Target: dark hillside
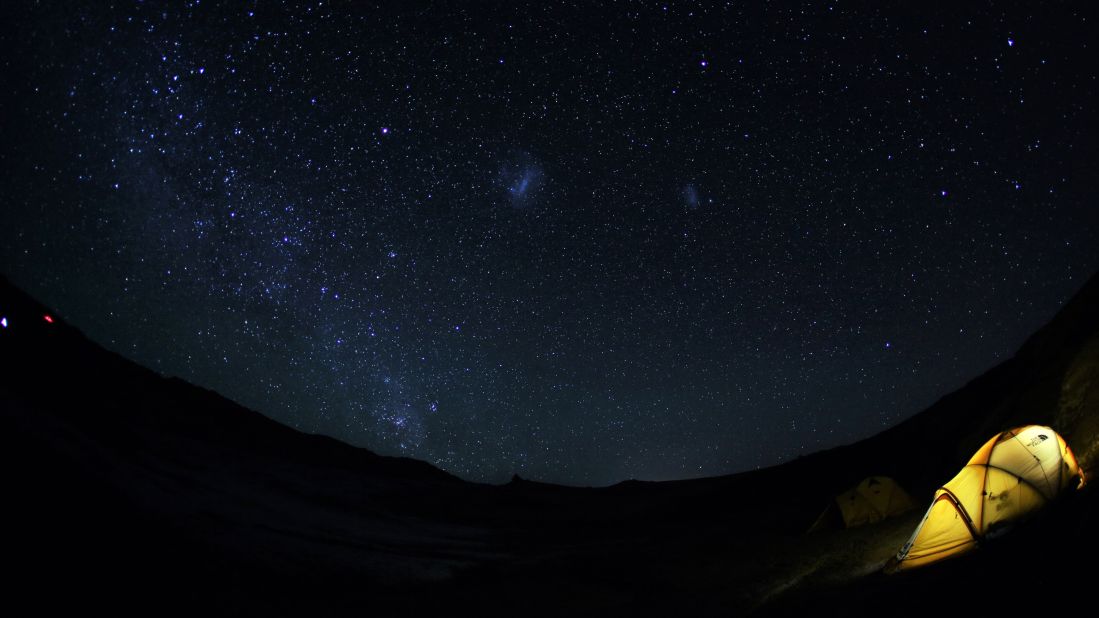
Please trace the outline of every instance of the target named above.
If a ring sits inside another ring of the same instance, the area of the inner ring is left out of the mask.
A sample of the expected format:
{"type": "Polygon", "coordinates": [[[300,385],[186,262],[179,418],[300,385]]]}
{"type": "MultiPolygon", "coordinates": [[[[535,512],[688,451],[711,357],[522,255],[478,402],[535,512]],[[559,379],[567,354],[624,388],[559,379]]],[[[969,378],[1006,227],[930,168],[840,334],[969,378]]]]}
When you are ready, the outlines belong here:
{"type": "MultiPolygon", "coordinates": [[[[1025,423],[1047,423],[1062,433],[1089,471],[1099,453],[1099,281],[1095,277],[1017,355],[909,420],[873,438],[764,470],[723,477],[660,483],[630,481],[606,488],[571,488],[520,480],[499,487],[468,483],[419,461],[380,456],[325,437],[302,434],[183,381],[157,375],[99,347],[6,281],[0,282],[0,309],[9,323],[0,333],[0,450],[5,478],[6,553],[18,567],[8,579],[9,603],[32,603],[41,610],[97,607],[131,613],[165,612],[402,615],[429,611],[513,615],[731,615],[756,610],[777,614],[808,611],[825,602],[847,615],[879,603],[914,611],[935,606],[929,588],[954,591],[955,582],[992,581],[1035,563],[1054,564],[1097,546],[1095,491],[1084,490],[1008,537],[967,558],[900,576],[885,577],[876,571],[908,536],[933,490],[952,476],[984,440],[1001,429],[1025,423]],[[861,529],[804,536],[804,530],[833,495],[869,474],[892,475],[914,494],[921,512],[861,529]]],[[[1042,571],[1049,583],[1065,581],[1063,572],[1042,571]]]]}

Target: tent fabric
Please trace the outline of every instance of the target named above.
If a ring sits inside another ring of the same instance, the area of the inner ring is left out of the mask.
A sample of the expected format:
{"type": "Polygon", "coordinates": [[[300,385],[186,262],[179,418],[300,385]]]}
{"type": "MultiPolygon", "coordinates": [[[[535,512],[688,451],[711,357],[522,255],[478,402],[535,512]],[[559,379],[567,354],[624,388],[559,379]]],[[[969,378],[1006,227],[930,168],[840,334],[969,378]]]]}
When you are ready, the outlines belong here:
{"type": "Polygon", "coordinates": [[[1001,433],[986,442],[957,475],[936,492],[930,507],[912,535],[895,557],[894,571],[911,568],[970,551],[982,540],[996,536],[1012,524],[1040,509],[1069,486],[1074,478],[1083,479],[1074,455],[1062,437],[1049,427],[1030,425],[1001,433]]]}
{"type": "Polygon", "coordinates": [[[910,496],[891,477],[873,476],[862,480],[859,484],[837,496],[811,527],[810,532],[829,527],[829,521],[841,520],[844,527],[850,528],[874,523],[905,512],[916,507],[910,496]],[[839,517],[834,516],[838,510],[839,517]]]}

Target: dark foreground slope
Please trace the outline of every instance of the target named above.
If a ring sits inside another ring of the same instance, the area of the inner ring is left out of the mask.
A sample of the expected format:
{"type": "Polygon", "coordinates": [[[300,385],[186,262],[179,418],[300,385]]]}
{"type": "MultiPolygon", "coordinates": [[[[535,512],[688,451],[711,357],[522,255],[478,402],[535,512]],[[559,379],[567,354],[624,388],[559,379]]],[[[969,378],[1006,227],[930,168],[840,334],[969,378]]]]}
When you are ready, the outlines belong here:
{"type": "Polygon", "coordinates": [[[203,612],[288,615],[352,613],[374,615],[693,615],[786,614],[828,608],[829,613],[914,612],[939,606],[947,592],[968,592],[968,604],[1000,603],[1009,615],[1022,606],[987,592],[1006,590],[1002,578],[1023,572],[1066,595],[1082,573],[1058,566],[1078,552],[1096,551],[1096,492],[1086,490],[1022,529],[966,559],[900,576],[882,576],[876,571],[908,535],[920,514],[850,531],[804,536],[803,531],[833,494],[869,474],[892,474],[922,502],[957,470],[989,435],[1012,425],[1037,421],[1057,427],[1090,470],[1099,454],[1099,282],[1095,278],[1010,360],[905,423],[871,439],[762,471],[726,477],[663,483],[629,482],[603,489],[567,488],[520,481],[500,487],[466,483],[419,461],[382,457],[328,438],[300,434],[202,389],[148,371],[94,345],[60,319],[49,325],[42,317],[48,311],[4,281],[0,283],[0,310],[10,321],[0,333],[0,469],[3,475],[4,551],[10,564],[3,604],[32,603],[36,609],[113,609],[123,613],[203,612]]]}

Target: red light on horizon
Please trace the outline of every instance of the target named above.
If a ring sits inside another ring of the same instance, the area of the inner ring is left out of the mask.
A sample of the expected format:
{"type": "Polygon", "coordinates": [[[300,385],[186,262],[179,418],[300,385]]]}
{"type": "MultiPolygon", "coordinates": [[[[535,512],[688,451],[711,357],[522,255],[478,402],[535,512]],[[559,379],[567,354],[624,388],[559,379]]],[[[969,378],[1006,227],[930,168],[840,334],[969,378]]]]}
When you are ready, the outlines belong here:
{"type": "Polygon", "coordinates": [[[54,323],[54,319],[48,314],[44,314],[44,319],[46,322],[51,324],[54,323]]]}

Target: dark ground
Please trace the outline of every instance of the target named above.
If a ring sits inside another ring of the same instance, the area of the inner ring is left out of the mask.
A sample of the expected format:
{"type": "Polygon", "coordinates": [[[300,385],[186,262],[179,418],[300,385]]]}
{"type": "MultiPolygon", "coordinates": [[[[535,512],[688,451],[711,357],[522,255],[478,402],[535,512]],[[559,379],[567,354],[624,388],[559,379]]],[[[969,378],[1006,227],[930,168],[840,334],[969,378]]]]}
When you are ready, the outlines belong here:
{"type": "Polygon", "coordinates": [[[1097,493],[1089,487],[1066,498],[1017,530],[969,556],[900,575],[884,576],[878,570],[910,534],[935,488],[953,475],[985,439],[1004,428],[1030,423],[1049,424],[1063,435],[1088,471],[1099,456],[1099,278],[1093,278],[1074,299],[1012,358],[906,422],[865,441],[753,473],[678,482],[627,482],[599,489],[561,487],[519,480],[500,487],[465,482],[419,461],[384,457],[326,438],[298,433],[203,389],[143,369],[91,343],[61,319],[47,325],[42,307],[3,280],[0,284],[0,308],[12,325],[0,333],[0,469],[4,470],[4,552],[10,565],[2,587],[7,605],[43,611],[101,610],[127,614],[192,613],[286,615],[516,615],[549,616],[667,615],[912,614],[969,607],[1010,615],[1029,613],[1037,606],[1087,593],[1095,570],[1073,566],[1097,550],[1097,493]],[[915,513],[860,529],[803,534],[831,497],[871,473],[895,477],[921,504],[915,513]]]}

